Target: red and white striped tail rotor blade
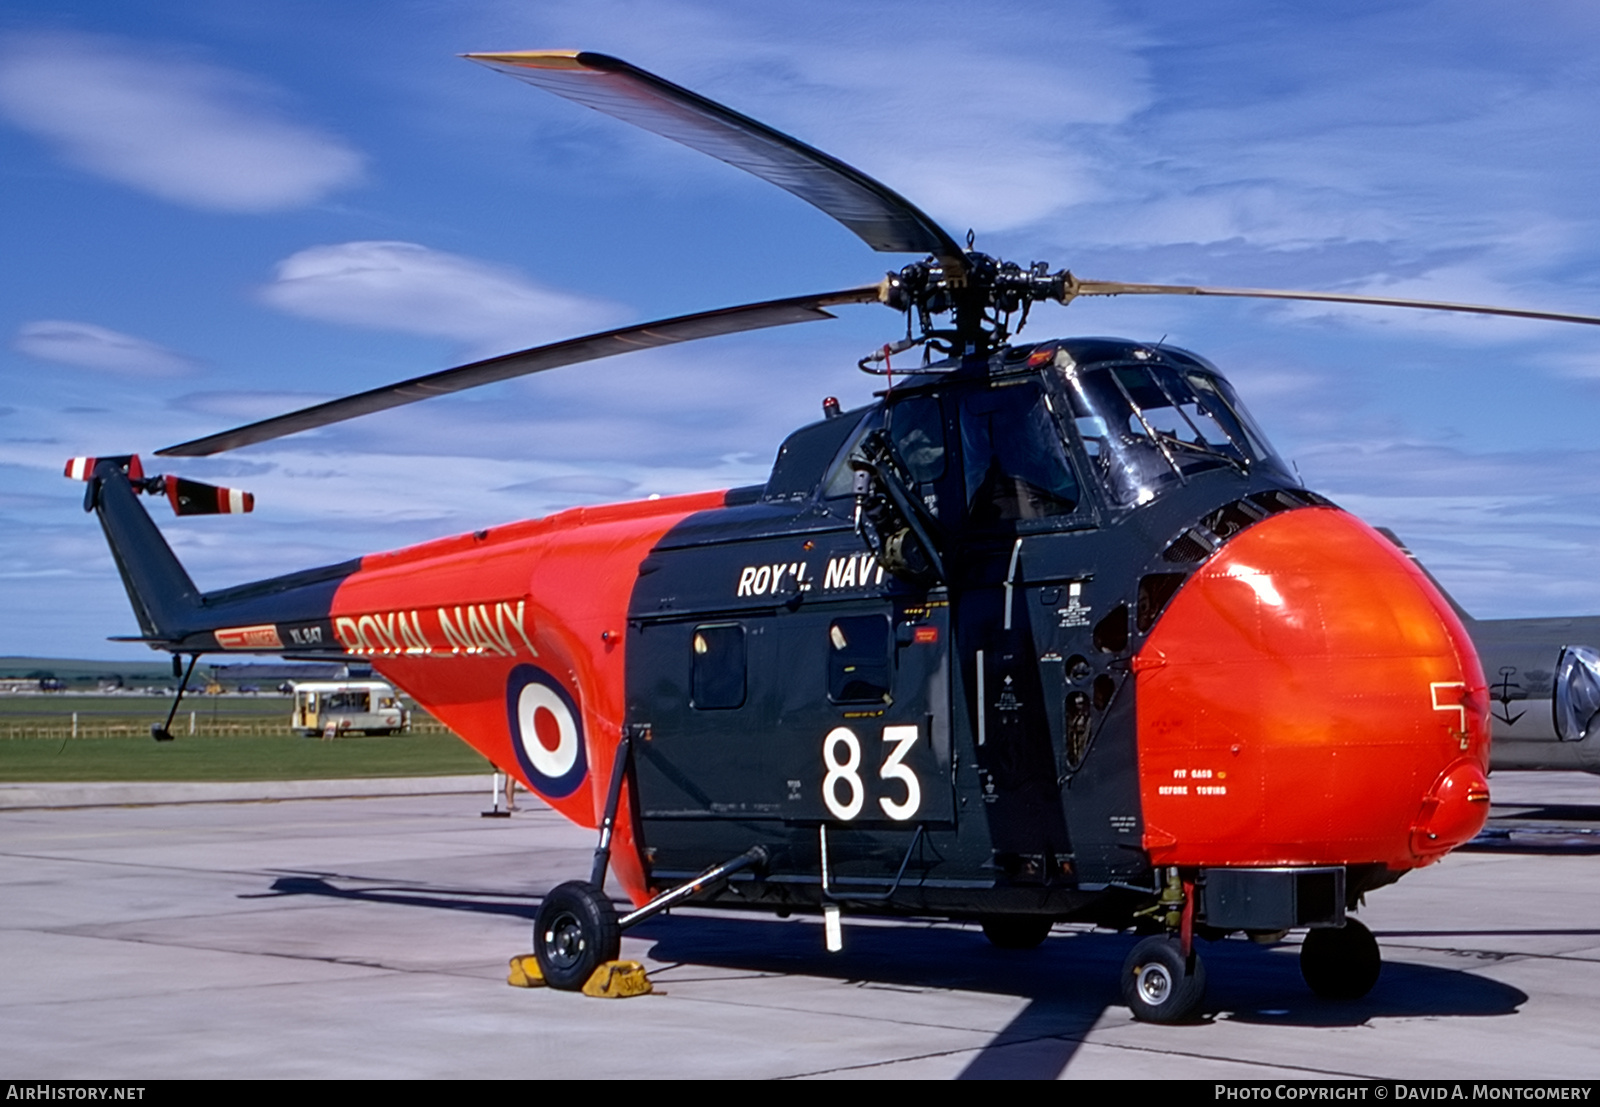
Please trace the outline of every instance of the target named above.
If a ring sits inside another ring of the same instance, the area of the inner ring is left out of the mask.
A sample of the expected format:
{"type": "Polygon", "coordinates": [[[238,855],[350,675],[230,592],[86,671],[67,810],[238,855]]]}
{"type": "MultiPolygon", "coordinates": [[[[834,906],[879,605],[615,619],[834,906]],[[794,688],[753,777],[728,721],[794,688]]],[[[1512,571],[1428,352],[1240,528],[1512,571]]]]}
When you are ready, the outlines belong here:
{"type": "Polygon", "coordinates": [[[254,508],[254,494],[245,491],[212,485],[167,474],[164,478],[167,497],[175,513],[180,516],[249,513],[254,508]]]}
{"type": "Polygon", "coordinates": [[[98,464],[103,461],[111,462],[123,470],[131,482],[139,482],[145,479],[141,461],[138,455],[119,455],[106,457],[77,457],[69,458],[65,465],[64,474],[67,478],[86,482],[91,479],[98,464]]]}

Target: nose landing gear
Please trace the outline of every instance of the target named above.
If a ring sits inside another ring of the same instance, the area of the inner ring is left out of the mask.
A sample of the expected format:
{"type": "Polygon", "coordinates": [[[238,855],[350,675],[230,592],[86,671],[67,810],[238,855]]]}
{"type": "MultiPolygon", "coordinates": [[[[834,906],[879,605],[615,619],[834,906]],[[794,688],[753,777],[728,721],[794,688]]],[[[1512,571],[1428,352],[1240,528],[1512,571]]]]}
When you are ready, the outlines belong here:
{"type": "Polygon", "coordinates": [[[1376,983],[1381,969],[1381,955],[1377,942],[1368,928],[1354,918],[1347,918],[1344,926],[1336,928],[1315,928],[1308,931],[1300,952],[1300,968],[1306,983],[1320,997],[1338,1000],[1354,1000],[1366,995],[1376,983]]]}
{"type": "Polygon", "coordinates": [[[1197,1010],[1205,997],[1206,973],[1202,959],[1192,952],[1185,958],[1178,938],[1159,935],[1145,938],[1136,945],[1124,962],[1122,976],[1122,996],[1133,1014],[1138,1020],[1160,1023],[1173,1023],[1188,1020],[1197,1010]]]}

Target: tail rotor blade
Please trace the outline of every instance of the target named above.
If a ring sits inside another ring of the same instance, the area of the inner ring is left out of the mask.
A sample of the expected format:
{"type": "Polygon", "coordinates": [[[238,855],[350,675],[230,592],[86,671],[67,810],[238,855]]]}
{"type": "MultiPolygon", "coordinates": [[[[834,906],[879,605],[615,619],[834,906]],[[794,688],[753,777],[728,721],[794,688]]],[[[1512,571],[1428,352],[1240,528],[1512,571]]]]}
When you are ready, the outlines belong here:
{"type": "Polygon", "coordinates": [[[164,492],[175,514],[181,516],[248,513],[253,511],[255,498],[251,492],[213,485],[167,474],[163,479],[164,492]]]}

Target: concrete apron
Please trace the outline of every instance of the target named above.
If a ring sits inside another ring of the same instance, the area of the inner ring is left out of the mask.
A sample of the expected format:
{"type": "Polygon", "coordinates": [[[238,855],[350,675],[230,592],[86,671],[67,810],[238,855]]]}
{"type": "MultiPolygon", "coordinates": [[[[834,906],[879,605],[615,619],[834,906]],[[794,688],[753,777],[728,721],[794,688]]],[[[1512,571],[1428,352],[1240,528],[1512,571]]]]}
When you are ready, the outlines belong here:
{"type": "Polygon", "coordinates": [[[233,803],[304,799],[335,799],[385,796],[483,793],[487,799],[492,789],[487,773],[469,776],[242,782],[113,782],[0,784],[0,810],[211,803],[233,803]]]}

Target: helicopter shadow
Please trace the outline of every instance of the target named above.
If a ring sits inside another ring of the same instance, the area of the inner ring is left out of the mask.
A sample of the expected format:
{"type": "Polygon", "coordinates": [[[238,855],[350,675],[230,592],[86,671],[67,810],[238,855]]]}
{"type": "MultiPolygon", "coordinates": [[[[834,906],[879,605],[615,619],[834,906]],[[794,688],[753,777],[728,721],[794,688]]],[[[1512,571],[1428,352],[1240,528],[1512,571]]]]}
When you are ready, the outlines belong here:
{"type": "Polygon", "coordinates": [[[239,899],[260,899],[307,895],[362,902],[439,909],[478,914],[510,916],[532,921],[536,917],[539,906],[537,899],[522,892],[406,885],[387,881],[379,882],[352,875],[328,873],[297,873],[276,878],[266,892],[240,894],[239,899]],[[361,881],[370,885],[362,888],[342,888],[330,883],[334,879],[361,881]],[[507,900],[520,900],[524,902],[503,902],[507,900]]]}
{"type": "MultiPolygon", "coordinates": [[[[651,958],[668,963],[767,973],[795,973],[835,979],[865,987],[978,992],[1024,998],[1029,1002],[965,1067],[961,1079],[1058,1077],[1107,1009],[1122,1006],[1118,984],[1122,962],[1138,939],[1132,935],[1087,932],[1057,933],[1036,950],[1010,951],[993,948],[977,930],[907,924],[846,926],[844,951],[824,953],[818,927],[755,917],[748,919],[677,916],[649,920],[631,933],[654,941],[651,958]]],[[[1324,1001],[1308,991],[1291,947],[1263,948],[1241,940],[1198,944],[1208,970],[1207,1013],[1190,1025],[1227,1021],[1319,1028],[1360,1025],[1374,1018],[1503,1016],[1514,1014],[1528,996],[1516,988],[1463,971],[1401,962],[1386,963],[1377,986],[1362,1001],[1324,1001]]]]}
{"type": "Polygon", "coordinates": [[[1526,806],[1514,805],[1497,811],[1480,834],[1460,848],[1469,852],[1556,855],[1600,855],[1600,806],[1572,804],[1526,806]]]}
{"type": "MultiPolygon", "coordinates": [[[[1138,938],[1124,934],[1059,931],[1034,951],[997,950],[976,929],[914,922],[846,925],[843,951],[826,953],[816,920],[717,916],[678,912],[654,917],[629,930],[629,937],[653,943],[649,952],[666,984],[693,980],[696,968],[756,975],[795,975],[834,980],[862,989],[917,993],[949,991],[1016,997],[1027,1003],[963,1068],[959,1079],[1051,1079],[1059,1076],[1109,1008],[1122,1006],[1118,986],[1122,962],[1138,938]]],[[[1378,984],[1366,998],[1351,1002],[1324,1001],[1308,992],[1293,952],[1231,940],[1199,944],[1210,978],[1205,1012],[1191,1027],[1222,1021],[1323,1028],[1360,1025],[1376,1017],[1483,1017],[1515,1014],[1528,995],[1515,988],[1462,970],[1388,961],[1378,984]]],[[[343,874],[301,873],[276,878],[269,891],[240,897],[319,896],[351,901],[532,919],[539,909],[536,898],[517,893],[384,882],[352,889],[332,882],[363,879],[343,874]]]]}

